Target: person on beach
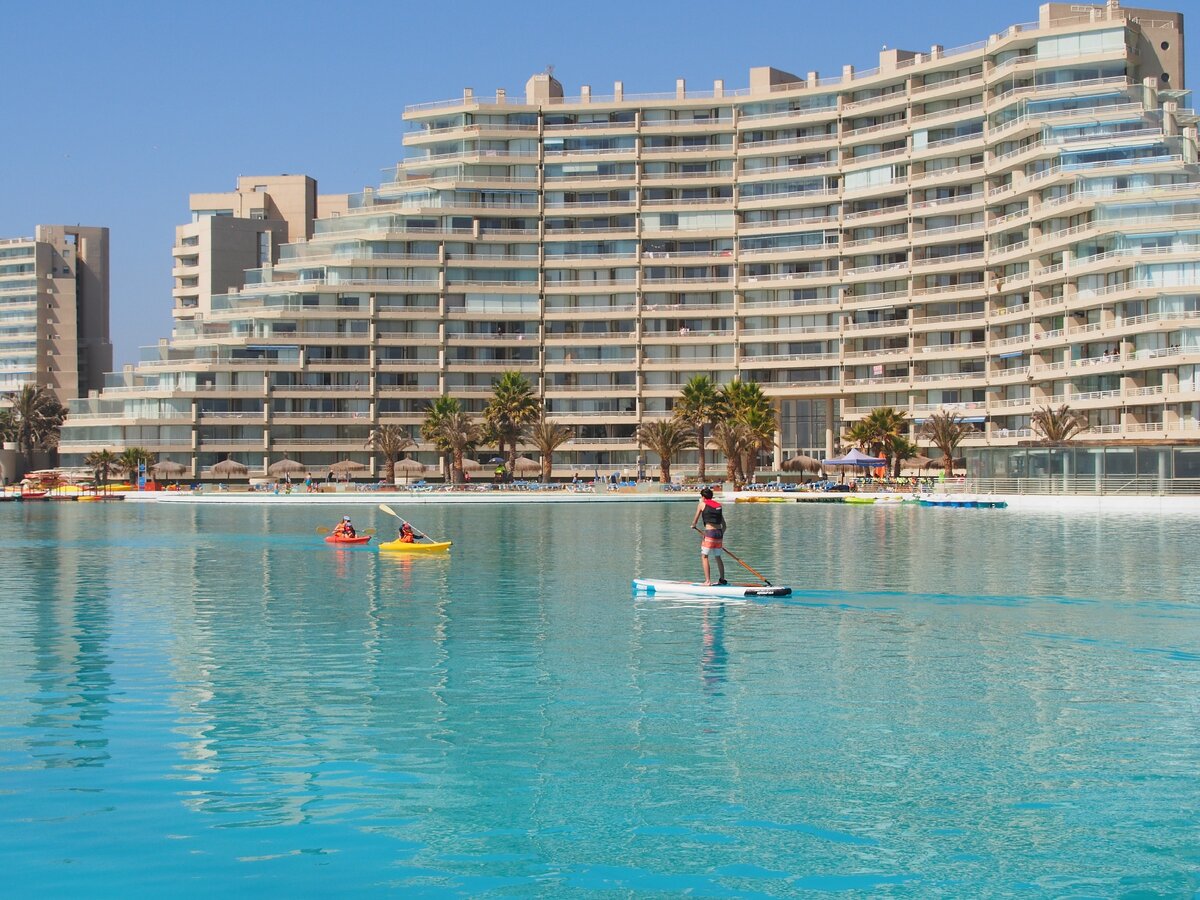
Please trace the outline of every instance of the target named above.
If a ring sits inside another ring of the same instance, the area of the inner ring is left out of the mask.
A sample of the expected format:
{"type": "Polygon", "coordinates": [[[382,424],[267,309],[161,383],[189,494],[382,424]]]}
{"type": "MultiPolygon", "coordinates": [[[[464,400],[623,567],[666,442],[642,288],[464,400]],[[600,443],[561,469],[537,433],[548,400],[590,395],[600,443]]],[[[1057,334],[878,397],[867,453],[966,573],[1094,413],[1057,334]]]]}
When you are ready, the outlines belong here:
{"type": "Polygon", "coordinates": [[[333,535],[339,537],[352,538],[356,537],[356,530],[351,521],[351,516],[345,515],[342,520],[333,530],[333,535]]]}
{"type": "Polygon", "coordinates": [[[697,523],[702,521],[704,526],[702,533],[701,558],[705,581],[705,585],[717,584],[722,585],[727,584],[725,568],[723,560],[723,536],[727,527],[721,504],[714,500],[712,490],[706,486],[700,491],[701,496],[691,525],[691,529],[697,529],[697,523]],[[711,579],[710,558],[716,558],[720,578],[715,582],[711,579]]]}
{"type": "Polygon", "coordinates": [[[398,533],[398,541],[406,543],[415,543],[415,535],[412,527],[408,522],[404,522],[401,526],[398,533]]]}

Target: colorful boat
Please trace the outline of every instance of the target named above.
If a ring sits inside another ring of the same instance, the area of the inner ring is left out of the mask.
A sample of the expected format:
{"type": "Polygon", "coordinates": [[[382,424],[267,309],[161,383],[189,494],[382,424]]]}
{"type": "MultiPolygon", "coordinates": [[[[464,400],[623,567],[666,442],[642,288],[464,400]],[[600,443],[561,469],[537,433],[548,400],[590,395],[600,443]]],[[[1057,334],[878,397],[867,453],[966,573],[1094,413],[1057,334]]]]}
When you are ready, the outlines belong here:
{"type": "Polygon", "coordinates": [[[843,502],[849,504],[856,504],[861,505],[874,504],[877,499],[873,496],[847,495],[844,498],[843,502]]]}
{"type": "Polygon", "coordinates": [[[364,535],[352,537],[345,537],[331,534],[325,537],[325,542],[333,544],[339,544],[360,545],[368,543],[371,539],[371,535],[364,535]]]}
{"type": "Polygon", "coordinates": [[[1005,509],[1008,505],[1006,501],[985,500],[962,498],[937,498],[923,499],[919,501],[921,506],[949,508],[1005,509]]]}
{"type": "Polygon", "coordinates": [[[393,551],[409,553],[435,553],[448,551],[452,544],[452,541],[422,543],[416,542],[404,542],[395,540],[378,544],[379,550],[393,551]]]}
{"type": "Polygon", "coordinates": [[[632,581],[633,596],[644,596],[662,599],[720,599],[737,600],[751,598],[786,597],[792,594],[791,587],[759,584],[739,584],[707,585],[700,583],[638,578],[632,581]]]}

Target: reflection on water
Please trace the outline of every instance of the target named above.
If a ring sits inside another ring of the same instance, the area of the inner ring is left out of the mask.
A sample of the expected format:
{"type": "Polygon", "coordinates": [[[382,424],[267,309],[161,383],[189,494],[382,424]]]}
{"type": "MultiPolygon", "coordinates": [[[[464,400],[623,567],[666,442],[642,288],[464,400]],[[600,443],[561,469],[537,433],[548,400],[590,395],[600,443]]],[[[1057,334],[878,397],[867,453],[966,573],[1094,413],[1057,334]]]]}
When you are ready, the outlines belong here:
{"type": "Polygon", "coordinates": [[[1166,895],[1188,891],[1191,826],[1178,812],[1198,802],[1195,700],[1200,673],[1197,596],[1187,571],[1190,526],[1157,518],[1024,516],[987,511],[770,506],[731,509],[733,546],[750,565],[796,592],[786,601],[730,605],[629,599],[630,576],[688,577],[696,566],[690,504],[420,508],[422,531],[455,539],[452,554],[425,558],[327,546],[316,533],[320,510],[29,504],[15,510],[0,562],[0,843],[20,866],[23,891],[96,892],[119,881],[158,894],[181,877],[272,885],[272,891],[589,893],[600,890],[784,895],[810,889],[928,894],[1113,893],[1119,883],[1166,895]]]}

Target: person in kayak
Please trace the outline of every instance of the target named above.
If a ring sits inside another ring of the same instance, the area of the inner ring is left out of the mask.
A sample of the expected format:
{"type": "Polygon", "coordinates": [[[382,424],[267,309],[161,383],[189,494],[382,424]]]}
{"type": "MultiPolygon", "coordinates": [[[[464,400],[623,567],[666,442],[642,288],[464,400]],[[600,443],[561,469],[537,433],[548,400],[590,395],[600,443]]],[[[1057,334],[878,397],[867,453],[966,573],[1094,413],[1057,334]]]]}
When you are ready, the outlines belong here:
{"type": "Polygon", "coordinates": [[[397,539],[401,542],[408,543],[415,543],[415,535],[412,527],[409,523],[404,522],[399,531],[397,539]]]}
{"type": "Polygon", "coordinates": [[[716,584],[721,585],[727,584],[725,569],[723,559],[723,536],[727,526],[724,518],[721,504],[714,500],[712,490],[706,487],[701,490],[701,497],[691,527],[696,530],[697,523],[702,521],[704,527],[702,532],[701,559],[706,585],[716,584]],[[711,579],[710,558],[716,558],[720,578],[715,582],[711,579]]]}
{"type": "Polygon", "coordinates": [[[351,521],[351,516],[345,515],[340,523],[334,528],[332,533],[335,537],[348,538],[352,538],[357,537],[356,530],[351,521]]]}

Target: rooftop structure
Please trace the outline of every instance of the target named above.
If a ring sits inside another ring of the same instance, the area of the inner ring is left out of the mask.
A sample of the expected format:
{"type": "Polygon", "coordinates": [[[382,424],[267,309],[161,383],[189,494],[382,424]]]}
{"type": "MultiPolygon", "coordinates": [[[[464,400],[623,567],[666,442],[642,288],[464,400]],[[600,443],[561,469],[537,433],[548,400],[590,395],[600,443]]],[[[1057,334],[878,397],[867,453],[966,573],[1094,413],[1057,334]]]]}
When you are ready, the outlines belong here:
{"type": "Polygon", "coordinates": [[[558,471],[632,465],[638,456],[637,425],[670,414],[681,386],[694,375],[759,381],[778,404],[781,422],[773,462],[794,451],[829,454],[843,426],[881,405],[900,407],[918,422],[936,410],[954,410],[979,425],[974,444],[1001,446],[1027,438],[1034,409],[1065,402],[1089,414],[1092,437],[1200,439],[1200,193],[1196,117],[1185,105],[1182,15],[1101,5],[1046,4],[1036,23],[1017,25],[964,48],[881,52],[878,67],[825,78],[757,67],[743,90],[688,91],[648,96],[565,94],[551,73],[534,75],[521,98],[501,92],[409,107],[405,157],[381,186],[350,197],[341,216],[315,219],[310,235],[292,231],[269,266],[261,253],[241,285],[177,312],[176,334],[97,398],[78,404],[62,446],[67,454],[136,443],[191,464],[197,474],[229,455],[259,471],[284,452],[317,468],[344,456],[370,462],[363,442],[381,422],[406,425],[416,438],[428,402],[447,392],[478,412],[500,373],[517,369],[533,382],[548,415],[575,430],[558,471]]]}

